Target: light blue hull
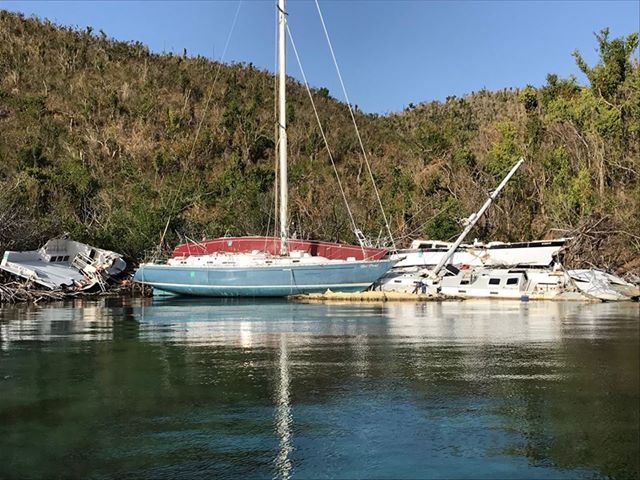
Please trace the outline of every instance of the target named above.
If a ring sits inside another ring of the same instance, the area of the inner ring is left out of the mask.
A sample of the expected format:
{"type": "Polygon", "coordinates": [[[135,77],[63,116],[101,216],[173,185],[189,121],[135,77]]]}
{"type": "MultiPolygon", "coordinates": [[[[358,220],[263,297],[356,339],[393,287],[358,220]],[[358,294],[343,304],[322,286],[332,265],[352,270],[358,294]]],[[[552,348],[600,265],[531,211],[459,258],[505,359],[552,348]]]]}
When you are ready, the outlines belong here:
{"type": "Polygon", "coordinates": [[[391,268],[393,262],[389,260],[373,261],[344,262],[333,264],[250,267],[240,268],[170,266],[166,265],[142,265],[136,272],[134,280],[153,287],[156,294],[167,294],[219,297],[229,296],[266,297],[282,297],[295,294],[314,293],[322,293],[329,289],[335,292],[356,292],[363,291],[391,268]]]}

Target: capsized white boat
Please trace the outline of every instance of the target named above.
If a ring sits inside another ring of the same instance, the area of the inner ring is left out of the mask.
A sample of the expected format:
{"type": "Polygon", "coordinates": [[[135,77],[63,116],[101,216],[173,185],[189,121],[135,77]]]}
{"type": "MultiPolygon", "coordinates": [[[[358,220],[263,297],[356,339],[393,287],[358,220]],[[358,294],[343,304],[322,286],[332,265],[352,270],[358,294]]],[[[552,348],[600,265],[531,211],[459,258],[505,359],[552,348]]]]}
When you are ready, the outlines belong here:
{"type": "Polygon", "coordinates": [[[97,287],[105,290],[105,282],[124,271],[126,267],[126,263],[120,254],[75,241],[63,238],[50,240],[38,250],[28,251],[5,251],[0,265],[0,269],[49,289],[69,288],[76,290],[88,290],[97,287]]]}
{"type": "Polygon", "coordinates": [[[568,270],[567,273],[575,287],[585,294],[585,295],[608,301],[614,301],[636,299],[640,298],[640,287],[632,284],[619,277],[613,275],[598,269],[575,269],[573,270],[568,270]]]}
{"type": "MultiPolygon", "coordinates": [[[[560,238],[558,239],[508,243],[494,241],[486,243],[475,241],[471,244],[461,244],[450,257],[449,263],[458,266],[466,265],[477,267],[509,267],[513,266],[530,267],[544,267],[553,265],[557,260],[569,238],[560,238]]],[[[399,260],[393,267],[397,270],[401,269],[408,270],[434,267],[446,256],[453,243],[436,240],[418,240],[413,241],[410,248],[400,250],[390,256],[390,258],[399,260]]]]}

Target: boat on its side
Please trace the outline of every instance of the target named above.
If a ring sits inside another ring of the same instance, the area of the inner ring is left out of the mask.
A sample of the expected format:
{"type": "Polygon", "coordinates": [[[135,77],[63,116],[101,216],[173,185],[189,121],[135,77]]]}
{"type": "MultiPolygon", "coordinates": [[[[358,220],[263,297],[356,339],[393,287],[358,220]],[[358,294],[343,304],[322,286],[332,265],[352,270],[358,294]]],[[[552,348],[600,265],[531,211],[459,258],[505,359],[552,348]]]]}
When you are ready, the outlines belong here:
{"type": "Polygon", "coordinates": [[[598,298],[606,301],[635,300],[640,299],[640,287],[632,284],[621,278],[598,269],[576,269],[567,271],[568,276],[577,289],[587,296],[598,298]]]}
{"type": "Polygon", "coordinates": [[[105,283],[122,272],[126,269],[126,263],[120,254],[75,241],[63,238],[50,240],[38,250],[26,251],[5,251],[0,265],[0,269],[16,276],[32,282],[42,287],[53,290],[64,288],[86,291],[96,287],[105,290],[105,283]]]}
{"type": "MultiPolygon", "coordinates": [[[[523,242],[495,242],[484,243],[476,241],[471,244],[461,244],[449,258],[448,263],[458,266],[465,265],[476,267],[502,267],[509,266],[532,267],[546,267],[551,266],[562,252],[566,244],[571,239],[565,238],[550,240],[539,240],[523,242]]],[[[453,243],[434,240],[414,240],[409,249],[400,250],[392,255],[391,258],[400,260],[394,265],[395,270],[402,269],[408,270],[434,267],[446,256],[453,243]]]]}

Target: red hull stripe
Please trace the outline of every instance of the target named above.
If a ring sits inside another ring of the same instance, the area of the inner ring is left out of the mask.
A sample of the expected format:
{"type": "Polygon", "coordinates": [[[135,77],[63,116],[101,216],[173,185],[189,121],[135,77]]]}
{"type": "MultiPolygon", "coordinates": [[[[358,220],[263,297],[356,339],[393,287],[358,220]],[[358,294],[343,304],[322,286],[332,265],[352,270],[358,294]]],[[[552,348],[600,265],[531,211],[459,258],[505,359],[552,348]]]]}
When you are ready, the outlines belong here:
{"type": "MultiPolygon", "coordinates": [[[[235,253],[245,253],[257,250],[276,255],[280,252],[280,239],[276,237],[224,237],[195,243],[179,244],[173,251],[173,257],[210,254],[218,252],[235,253]]],[[[340,259],[345,260],[350,257],[360,260],[379,260],[387,253],[387,249],[373,248],[364,248],[364,256],[362,248],[358,246],[311,240],[288,240],[288,247],[289,251],[304,251],[314,256],[320,256],[335,260],[340,259]]]]}

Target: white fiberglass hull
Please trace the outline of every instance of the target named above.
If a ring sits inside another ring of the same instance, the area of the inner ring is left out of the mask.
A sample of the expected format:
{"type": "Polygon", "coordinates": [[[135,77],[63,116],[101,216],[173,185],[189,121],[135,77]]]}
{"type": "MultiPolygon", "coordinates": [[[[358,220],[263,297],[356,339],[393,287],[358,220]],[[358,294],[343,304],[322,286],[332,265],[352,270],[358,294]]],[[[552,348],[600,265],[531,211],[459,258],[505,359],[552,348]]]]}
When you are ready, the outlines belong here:
{"type": "Polygon", "coordinates": [[[567,271],[548,269],[489,269],[482,268],[463,270],[454,275],[447,275],[437,281],[433,281],[426,276],[419,273],[403,273],[392,270],[376,283],[381,290],[414,293],[425,291],[458,298],[480,298],[543,300],[620,301],[637,299],[640,293],[637,287],[615,276],[596,270],[573,270],[567,271]]]}
{"type": "MultiPolygon", "coordinates": [[[[556,240],[510,243],[492,242],[485,244],[462,245],[453,255],[448,263],[454,265],[467,265],[473,267],[525,266],[530,267],[542,267],[551,265],[557,255],[566,243],[566,238],[556,240]]],[[[399,251],[390,258],[400,260],[395,264],[394,269],[416,269],[433,267],[439,263],[447,254],[450,244],[445,242],[429,241],[415,241],[413,245],[422,247],[399,251]]]]}
{"type": "Polygon", "coordinates": [[[44,246],[37,250],[29,251],[5,251],[0,264],[0,269],[49,289],[68,288],[79,290],[87,290],[109,278],[116,276],[125,270],[126,263],[120,254],[71,240],[62,238],[49,240],[44,246]]]}

